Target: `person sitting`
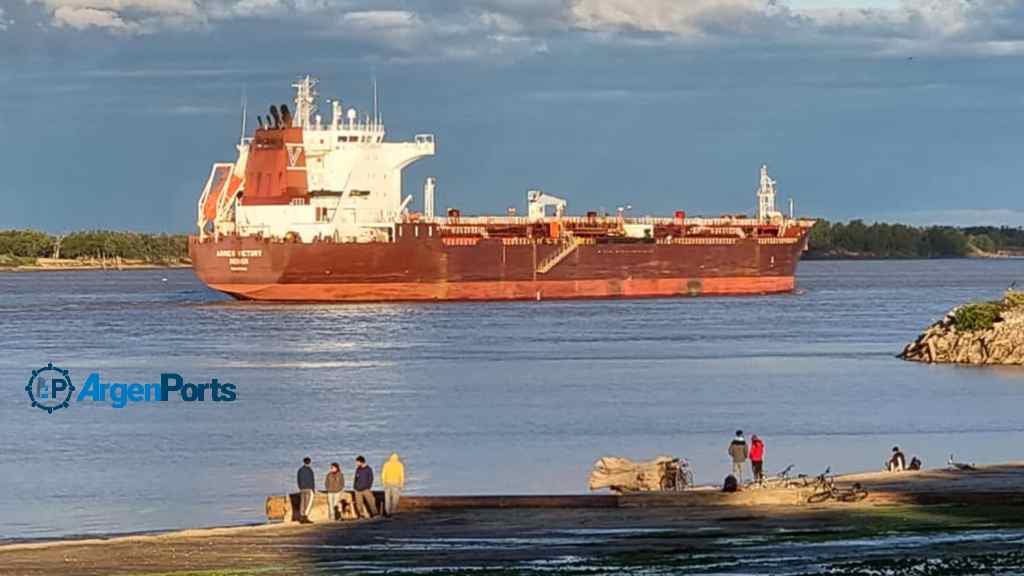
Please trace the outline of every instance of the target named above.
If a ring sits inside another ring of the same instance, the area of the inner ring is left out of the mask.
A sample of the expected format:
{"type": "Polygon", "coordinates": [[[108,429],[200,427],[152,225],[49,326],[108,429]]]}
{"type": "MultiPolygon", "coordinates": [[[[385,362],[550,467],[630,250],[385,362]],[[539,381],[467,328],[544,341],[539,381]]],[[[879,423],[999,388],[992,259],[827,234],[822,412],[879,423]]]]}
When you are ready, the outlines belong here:
{"type": "Polygon", "coordinates": [[[731,474],[725,478],[723,485],[722,491],[730,493],[739,491],[739,483],[737,477],[731,474]]]}
{"type": "Polygon", "coordinates": [[[918,471],[922,469],[923,463],[919,458],[915,456],[911,460],[908,469],[912,471],[918,471]]]}
{"type": "Polygon", "coordinates": [[[904,454],[897,445],[892,448],[892,455],[888,462],[888,471],[893,472],[903,472],[906,468],[906,459],[904,454]]]}

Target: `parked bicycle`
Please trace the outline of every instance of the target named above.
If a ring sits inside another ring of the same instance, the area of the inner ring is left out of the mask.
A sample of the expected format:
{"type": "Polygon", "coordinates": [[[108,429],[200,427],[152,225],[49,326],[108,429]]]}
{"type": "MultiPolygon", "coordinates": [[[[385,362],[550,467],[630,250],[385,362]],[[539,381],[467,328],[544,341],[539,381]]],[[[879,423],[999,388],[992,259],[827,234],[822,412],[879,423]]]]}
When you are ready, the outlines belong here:
{"type": "Polygon", "coordinates": [[[684,458],[677,458],[667,463],[665,471],[662,477],[661,489],[668,491],[681,491],[694,487],[694,476],[689,462],[684,458]]]}
{"type": "Polygon", "coordinates": [[[843,502],[855,502],[863,500],[868,497],[868,492],[864,489],[860,483],[855,483],[849,487],[840,487],[836,486],[834,477],[830,473],[830,466],[825,472],[817,477],[813,484],[814,490],[811,495],[807,497],[807,502],[812,504],[817,503],[821,503],[832,499],[843,502]]]}
{"type": "Polygon", "coordinates": [[[795,464],[791,464],[773,476],[758,480],[751,483],[752,487],[769,489],[784,488],[806,488],[811,484],[812,480],[807,475],[803,474],[792,475],[792,473],[795,468],[795,464]]]}

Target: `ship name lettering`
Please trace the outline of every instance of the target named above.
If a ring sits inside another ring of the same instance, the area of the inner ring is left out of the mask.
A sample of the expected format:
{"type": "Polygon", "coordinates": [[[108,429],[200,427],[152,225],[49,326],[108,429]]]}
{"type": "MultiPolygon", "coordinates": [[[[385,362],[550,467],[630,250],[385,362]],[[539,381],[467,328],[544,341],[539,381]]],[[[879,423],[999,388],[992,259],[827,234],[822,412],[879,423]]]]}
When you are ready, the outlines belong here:
{"type": "Polygon", "coordinates": [[[223,249],[216,252],[216,257],[237,258],[243,258],[262,257],[262,250],[257,249],[253,250],[231,250],[223,249]]]}

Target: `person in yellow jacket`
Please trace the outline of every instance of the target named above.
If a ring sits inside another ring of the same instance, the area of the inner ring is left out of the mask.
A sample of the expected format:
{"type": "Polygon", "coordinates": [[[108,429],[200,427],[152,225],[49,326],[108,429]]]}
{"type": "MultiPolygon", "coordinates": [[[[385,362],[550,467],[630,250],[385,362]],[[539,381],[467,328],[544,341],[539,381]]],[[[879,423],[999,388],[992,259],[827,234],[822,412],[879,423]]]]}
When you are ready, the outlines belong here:
{"type": "Polygon", "coordinates": [[[384,486],[385,498],[385,515],[390,516],[398,510],[401,494],[405,484],[405,472],[403,463],[401,462],[397,453],[392,453],[388,461],[383,465],[381,473],[381,480],[384,486]]]}

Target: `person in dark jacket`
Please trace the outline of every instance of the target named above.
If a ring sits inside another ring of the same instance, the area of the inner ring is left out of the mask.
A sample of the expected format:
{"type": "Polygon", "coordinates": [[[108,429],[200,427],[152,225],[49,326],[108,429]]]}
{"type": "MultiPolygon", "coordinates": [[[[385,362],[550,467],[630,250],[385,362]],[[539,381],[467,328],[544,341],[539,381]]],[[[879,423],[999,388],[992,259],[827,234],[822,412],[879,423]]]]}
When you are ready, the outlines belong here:
{"type": "Polygon", "coordinates": [[[729,445],[728,452],[732,462],[732,475],[736,477],[738,483],[742,485],[743,479],[743,468],[748,456],[748,448],[742,430],[737,430],[734,438],[729,445]]]}
{"type": "Polygon", "coordinates": [[[765,447],[761,438],[756,434],[752,436],[749,455],[753,477],[753,481],[760,483],[764,481],[764,457],[765,447]]]}
{"type": "Polygon", "coordinates": [[[311,467],[311,458],[305,457],[303,460],[303,466],[298,469],[297,476],[297,482],[300,494],[300,523],[312,523],[308,516],[313,504],[313,499],[315,492],[315,474],[311,467]]]}
{"type": "Polygon", "coordinates": [[[344,477],[339,464],[335,462],[331,464],[330,471],[325,478],[325,488],[328,499],[328,512],[330,520],[336,520],[342,516],[335,511],[342,502],[341,497],[344,490],[344,477]]]}
{"type": "Polygon", "coordinates": [[[737,478],[731,474],[726,477],[724,481],[722,490],[723,492],[732,493],[737,492],[739,489],[737,478]]]}
{"type": "Polygon", "coordinates": [[[897,445],[892,448],[892,455],[888,463],[888,470],[891,472],[903,472],[906,468],[906,459],[904,454],[897,445]]]}
{"type": "Polygon", "coordinates": [[[372,490],[374,478],[372,469],[367,465],[364,457],[360,455],[356,459],[356,467],[354,480],[353,484],[355,505],[357,513],[360,517],[369,518],[376,515],[376,502],[372,490]]]}

